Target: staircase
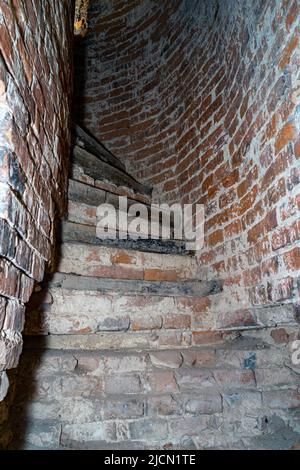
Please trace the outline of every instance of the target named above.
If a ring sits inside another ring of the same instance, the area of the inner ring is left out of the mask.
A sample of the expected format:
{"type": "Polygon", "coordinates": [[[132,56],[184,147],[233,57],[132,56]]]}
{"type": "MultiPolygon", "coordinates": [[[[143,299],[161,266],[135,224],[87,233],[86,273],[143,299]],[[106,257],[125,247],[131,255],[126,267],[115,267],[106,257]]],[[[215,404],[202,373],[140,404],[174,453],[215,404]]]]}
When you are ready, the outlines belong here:
{"type": "MultiPolygon", "coordinates": [[[[269,345],[264,335],[259,339],[233,331],[212,331],[212,316],[208,309],[222,294],[222,282],[201,280],[201,272],[195,258],[187,251],[183,240],[144,239],[102,240],[96,237],[96,209],[101,201],[116,205],[119,195],[128,197],[129,205],[138,202],[151,204],[151,192],[127,174],[122,163],[80,129],[76,127],[76,139],[69,185],[69,218],[62,222],[56,272],[48,275],[32,297],[27,313],[25,350],[22,357],[17,384],[17,396],[12,416],[16,448],[85,449],[187,449],[223,447],[240,448],[256,446],[252,435],[268,434],[267,425],[263,423],[270,401],[276,409],[276,393],[253,371],[257,367],[264,368],[269,360],[269,345]]],[[[287,426],[284,431],[288,437],[285,446],[291,447],[297,437],[287,426]]],[[[275,369],[281,367],[285,358],[272,353],[271,360],[275,369]]],[[[297,401],[296,391],[288,389],[285,395],[293,407],[297,401]]],[[[293,381],[292,373],[286,372],[285,381],[293,381]]],[[[261,447],[269,447],[268,439],[261,447]]]]}
{"type": "MultiPolygon", "coordinates": [[[[62,222],[59,251],[56,272],[49,275],[41,286],[42,290],[36,296],[39,308],[30,310],[27,318],[26,333],[49,336],[54,341],[74,341],[75,336],[62,339],[61,335],[79,335],[77,341],[85,347],[85,335],[99,335],[99,347],[105,348],[124,347],[150,347],[157,330],[161,333],[157,346],[165,341],[167,346],[168,338],[191,328],[191,319],[197,305],[201,306],[207,297],[222,292],[222,284],[217,281],[202,281],[196,259],[185,249],[185,242],[181,240],[145,239],[100,239],[96,236],[97,208],[100,203],[111,203],[118,209],[118,195],[128,196],[128,206],[139,201],[151,207],[151,190],[143,186],[126,173],[120,162],[106,150],[103,157],[103,149],[77,126],[76,131],[77,136],[69,185],[69,202],[68,219],[62,222]],[[87,152],[93,148],[94,154],[87,152]]],[[[87,341],[95,341],[92,336],[87,341]]]]}

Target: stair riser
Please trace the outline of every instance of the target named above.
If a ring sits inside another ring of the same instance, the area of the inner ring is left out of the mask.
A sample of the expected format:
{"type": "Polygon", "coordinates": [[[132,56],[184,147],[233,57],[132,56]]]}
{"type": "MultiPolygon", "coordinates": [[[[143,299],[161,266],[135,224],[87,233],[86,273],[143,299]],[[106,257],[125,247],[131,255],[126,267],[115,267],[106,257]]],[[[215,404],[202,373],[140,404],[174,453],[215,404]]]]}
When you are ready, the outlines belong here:
{"type": "Polygon", "coordinates": [[[149,188],[144,186],[138,182],[127,173],[113,166],[109,163],[102,161],[96,156],[88,152],[79,146],[75,146],[73,150],[72,161],[83,168],[85,174],[96,180],[100,180],[107,181],[118,186],[125,186],[137,192],[148,195],[151,195],[152,190],[149,188]]]}
{"type": "MultiPolygon", "coordinates": [[[[163,222],[157,222],[159,219],[158,213],[154,210],[154,220],[151,215],[151,207],[147,207],[148,212],[145,218],[141,215],[142,225],[141,233],[152,238],[163,238],[169,240],[183,240],[182,230],[174,230],[173,223],[168,224],[168,219],[163,219],[163,222]],[[144,230],[144,224],[146,227],[144,230]]],[[[70,200],[68,206],[68,220],[75,223],[96,226],[100,223],[101,226],[101,218],[99,217],[98,206],[70,200]]],[[[106,220],[102,224],[103,225],[111,229],[115,228],[119,231],[121,223],[120,220],[124,220],[127,221],[127,227],[132,227],[132,222],[138,217],[118,210],[118,201],[110,202],[110,199],[106,199],[105,195],[102,195],[103,200],[99,199],[99,204],[111,204],[115,207],[116,223],[113,217],[111,222],[106,220]]],[[[129,201],[128,208],[135,204],[135,201],[129,201]]],[[[135,234],[135,228],[132,233],[135,234]]]]}
{"type": "Polygon", "coordinates": [[[101,159],[114,167],[118,168],[125,171],[125,165],[116,157],[99,142],[93,137],[86,132],[78,125],[73,125],[73,132],[76,137],[77,142],[85,148],[89,152],[96,155],[101,159]]]}
{"type": "MultiPolygon", "coordinates": [[[[113,184],[106,181],[102,181],[92,178],[84,173],[84,169],[80,165],[73,163],[70,170],[70,175],[71,181],[88,186],[88,187],[98,189],[114,197],[125,196],[129,199],[138,202],[149,205],[152,201],[151,196],[139,193],[125,186],[118,186],[113,184]]],[[[74,197],[80,198],[80,194],[74,197]]]]}
{"type": "MultiPolygon", "coordinates": [[[[196,328],[209,329],[213,326],[205,313],[206,309],[206,301],[202,299],[192,299],[185,297],[166,297],[145,295],[122,296],[118,293],[97,293],[89,291],[75,291],[63,289],[49,289],[53,303],[48,305],[40,317],[40,328],[39,334],[86,334],[104,331],[125,331],[154,330],[180,328],[191,330],[196,328]]],[[[36,319],[36,312],[29,312],[27,321],[30,325],[30,318],[36,319]]],[[[27,333],[31,331],[28,324],[27,333]]]]}

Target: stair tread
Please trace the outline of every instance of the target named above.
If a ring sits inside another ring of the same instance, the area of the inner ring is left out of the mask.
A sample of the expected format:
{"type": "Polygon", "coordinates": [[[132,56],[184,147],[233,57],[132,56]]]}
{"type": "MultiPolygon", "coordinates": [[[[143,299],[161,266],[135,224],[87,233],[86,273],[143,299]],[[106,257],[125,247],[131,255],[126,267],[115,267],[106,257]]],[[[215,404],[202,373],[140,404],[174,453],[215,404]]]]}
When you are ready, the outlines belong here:
{"type": "Polygon", "coordinates": [[[82,243],[98,246],[106,246],[135,251],[147,252],[177,255],[186,255],[190,254],[185,245],[185,241],[177,240],[147,239],[139,239],[135,240],[131,239],[106,239],[102,240],[97,237],[95,226],[82,224],[69,221],[62,221],[61,226],[60,238],[63,243],[67,242],[82,243]]]}
{"type": "Polygon", "coordinates": [[[76,145],[73,149],[72,157],[72,161],[80,166],[84,169],[84,173],[90,177],[97,180],[107,181],[115,184],[119,186],[126,186],[137,192],[148,195],[152,195],[152,189],[140,183],[124,170],[117,168],[110,163],[100,159],[95,155],[89,152],[80,146],[76,145]]]}
{"type": "Polygon", "coordinates": [[[60,287],[64,289],[94,291],[101,292],[114,291],[121,294],[132,295],[141,295],[176,296],[182,296],[203,297],[216,294],[222,292],[222,281],[183,281],[177,282],[163,281],[165,282],[139,280],[113,279],[107,278],[103,279],[94,277],[76,275],[70,274],[56,273],[45,281],[48,287],[53,288],[60,287]]]}

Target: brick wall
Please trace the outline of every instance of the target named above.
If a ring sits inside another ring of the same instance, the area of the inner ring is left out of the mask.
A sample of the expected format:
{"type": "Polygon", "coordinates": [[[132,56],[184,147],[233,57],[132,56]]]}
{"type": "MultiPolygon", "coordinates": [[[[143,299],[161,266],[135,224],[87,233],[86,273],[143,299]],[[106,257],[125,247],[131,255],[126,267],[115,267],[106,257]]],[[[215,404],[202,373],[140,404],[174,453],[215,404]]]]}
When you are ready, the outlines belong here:
{"type": "MultiPolygon", "coordinates": [[[[0,4],[0,33],[1,37],[0,74],[0,401],[6,395],[8,382],[5,370],[16,367],[22,347],[22,331],[24,324],[24,305],[29,299],[36,281],[42,280],[46,263],[51,260],[51,250],[54,240],[55,216],[63,214],[65,207],[66,184],[69,138],[69,119],[70,97],[72,79],[71,74],[70,53],[72,25],[72,2],[68,0],[59,2],[30,0],[25,2],[14,0],[5,1],[0,4]]],[[[3,418],[0,412],[0,425],[3,418]]]]}
{"type": "MultiPolygon", "coordinates": [[[[126,159],[127,166],[140,179],[155,186],[154,197],[166,201],[204,203],[206,208],[206,234],[205,247],[199,257],[202,266],[206,266],[208,277],[225,277],[229,291],[234,290],[239,307],[276,305],[294,302],[299,298],[297,283],[300,265],[299,250],[299,113],[297,106],[300,98],[297,94],[299,62],[299,6],[297,1],[288,0],[205,2],[147,2],[91,2],[89,34],[78,49],[76,82],[81,104],[77,111],[78,119],[121,158],[126,159]]],[[[299,307],[295,304],[295,319],[299,318],[299,307]]]]}

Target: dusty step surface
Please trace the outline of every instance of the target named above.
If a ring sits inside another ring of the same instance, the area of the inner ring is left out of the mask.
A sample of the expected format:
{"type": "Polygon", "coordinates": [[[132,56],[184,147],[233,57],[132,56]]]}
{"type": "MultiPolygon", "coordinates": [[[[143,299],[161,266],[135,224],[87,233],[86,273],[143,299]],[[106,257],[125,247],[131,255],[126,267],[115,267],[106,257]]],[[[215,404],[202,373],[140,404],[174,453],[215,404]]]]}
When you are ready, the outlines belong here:
{"type": "Polygon", "coordinates": [[[81,224],[68,221],[62,221],[60,229],[59,238],[62,243],[67,242],[74,242],[85,243],[95,245],[101,245],[120,248],[126,250],[134,250],[144,252],[167,254],[189,255],[191,253],[186,248],[186,242],[178,240],[145,239],[140,239],[134,240],[129,238],[125,239],[102,239],[96,236],[96,227],[92,225],[81,224]]]}
{"type": "Polygon", "coordinates": [[[96,246],[85,243],[66,242],[61,245],[59,259],[57,267],[57,272],[104,278],[137,279],[152,281],[200,280],[201,276],[201,271],[195,258],[191,256],[185,256],[169,254],[150,253],[105,246],[96,246]]]}
{"type": "Polygon", "coordinates": [[[213,345],[205,349],[193,347],[188,349],[151,351],[147,350],[125,351],[44,351],[26,348],[20,363],[16,398],[11,417],[16,442],[25,448],[116,449],[140,449],[153,448],[163,449],[165,445],[175,449],[236,448],[272,448],[275,440],[281,438],[280,448],[291,448],[299,442],[299,421],[300,395],[295,382],[295,374],[287,366],[291,365],[288,350],[278,351],[270,338],[266,341],[256,346],[245,338],[247,345],[239,346],[239,341],[228,341],[226,347],[213,345]],[[283,404],[290,409],[288,421],[281,411],[283,404]],[[26,435],[22,434],[26,420],[26,435]]]}

